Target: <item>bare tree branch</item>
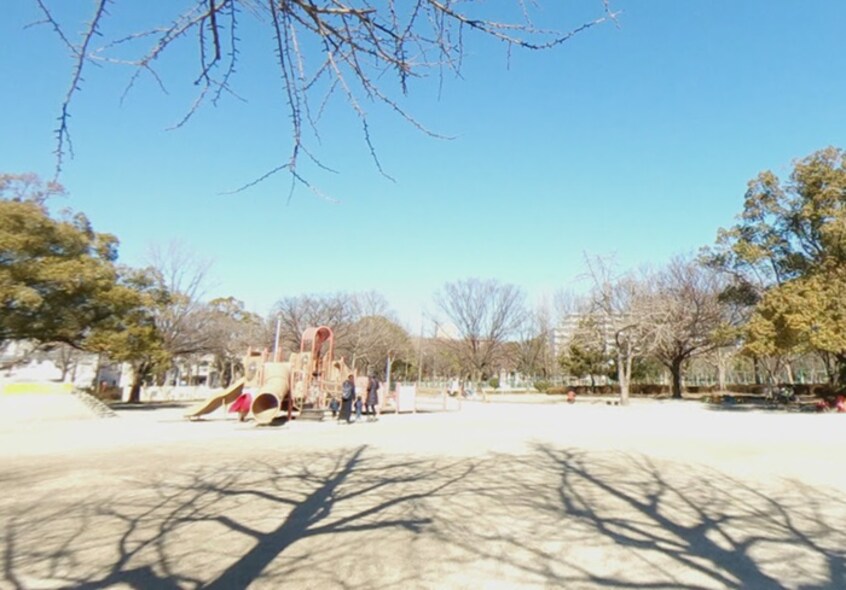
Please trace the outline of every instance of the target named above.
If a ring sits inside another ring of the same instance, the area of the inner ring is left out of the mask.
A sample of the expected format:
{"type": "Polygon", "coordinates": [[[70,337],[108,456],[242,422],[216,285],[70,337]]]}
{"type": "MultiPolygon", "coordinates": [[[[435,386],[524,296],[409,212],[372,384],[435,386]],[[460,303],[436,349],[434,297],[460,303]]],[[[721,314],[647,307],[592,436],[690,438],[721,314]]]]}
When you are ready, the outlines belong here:
{"type": "Polygon", "coordinates": [[[239,15],[247,12],[270,31],[291,127],[290,149],[284,161],[234,192],[243,190],[284,170],[292,175],[292,188],[299,184],[314,190],[298,172],[299,156],[305,152],[312,163],[323,166],[306,148],[306,130],[320,141],[317,124],[329,98],[339,90],[361,124],[363,138],[376,169],[390,179],[379,158],[365,101],[384,106],[422,132],[433,137],[444,137],[428,129],[395,98],[384,78],[389,73],[398,83],[400,97],[409,93],[409,80],[423,78],[430,69],[438,72],[441,85],[445,69],[460,75],[465,47],[464,29],[504,44],[509,49],[547,50],[560,45],[582,32],[617,17],[607,0],[597,0],[601,5],[601,15],[564,32],[534,25],[531,14],[538,8],[522,0],[514,0],[522,17],[513,19],[484,16],[497,11],[473,2],[438,0],[413,0],[409,2],[362,0],[190,0],[172,3],[175,18],[161,17],[162,24],[115,38],[109,38],[101,25],[108,0],[99,0],[81,35],[81,42],[76,46],[66,32],[72,25],[60,23],[48,6],[48,0],[35,0],[44,16],[43,23],[49,24],[69,49],[74,62],[70,85],[61,106],[57,136],[57,176],[61,170],[65,153],[73,155],[68,123],[71,103],[79,88],[86,63],[122,65],[133,69],[126,91],[130,90],[142,74],[150,74],[164,91],[164,84],[154,66],[164,54],[178,51],[176,41],[195,34],[198,52],[198,72],[192,79],[199,90],[185,114],[172,128],[184,127],[207,100],[217,105],[223,92],[237,96],[231,86],[241,54],[238,33],[243,25],[239,15]],[[317,110],[311,109],[312,95],[321,92],[317,110]],[[105,39],[98,48],[91,45],[95,37],[105,39]]]}

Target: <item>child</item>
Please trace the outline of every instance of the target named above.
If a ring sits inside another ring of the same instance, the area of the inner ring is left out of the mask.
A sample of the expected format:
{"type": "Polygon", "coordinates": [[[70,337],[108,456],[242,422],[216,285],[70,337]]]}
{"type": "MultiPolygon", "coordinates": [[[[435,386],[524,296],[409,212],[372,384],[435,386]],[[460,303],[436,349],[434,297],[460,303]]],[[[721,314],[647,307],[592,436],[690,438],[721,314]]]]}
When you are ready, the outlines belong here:
{"type": "Polygon", "coordinates": [[[337,418],[338,413],[340,406],[340,404],[337,399],[333,396],[330,400],[329,405],[332,415],[332,419],[337,418]]]}
{"type": "Polygon", "coordinates": [[[357,396],[354,404],[356,417],[356,421],[360,421],[362,417],[362,396],[357,396]]]}

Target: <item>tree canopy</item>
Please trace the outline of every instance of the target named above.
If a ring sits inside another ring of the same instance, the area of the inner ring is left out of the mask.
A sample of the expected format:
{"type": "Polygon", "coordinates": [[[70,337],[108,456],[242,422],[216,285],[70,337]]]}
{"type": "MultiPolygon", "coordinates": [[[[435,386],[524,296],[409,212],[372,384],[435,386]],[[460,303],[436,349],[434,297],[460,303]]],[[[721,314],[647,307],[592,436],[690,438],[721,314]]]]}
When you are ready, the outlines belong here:
{"type": "Polygon", "coordinates": [[[494,279],[483,279],[474,278],[445,284],[435,298],[436,303],[443,314],[457,331],[457,338],[448,341],[463,371],[478,380],[489,374],[508,340],[516,335],[526,319],[525,293],[515,285],[500,282],[494,279]]]}
{"type": "Polygon", "coordinates": [[[798,160],[787,180],[782,182],[771,170],[763,172],[750,182],[739,224],[720,232],[716,249],[708,254],[711,263],[731,272],[735,279],[735,293],[757,293],[749,302],[758,302],[745,329],[746,349],[752,355],[773,355],[794,352],[817,352],[834,356],[839,367],[833,376],[842,382],[846,372],[846,312],[843,295],[846,282],[846,151],[830,146],[798,160]]]}
{"type": "Polygon", "coordinates": [[[738,224],[727,230],[720,230],[716,248],[709,253],[713,262],[732,272],[741,281],[762,289],[846,263],[846,152],[830,146],[798,161],[788,179],[782,182],[772,171],[765,171],[749,182],[738,224]]]}
{"type": "Polygon", "coordinates": [[[120,272],[116,264],[118,241],[112,234],[96,233],[84,214],[67,212],[56,218],[52,217],[46,204],[48,196],[64,193],[63,187],[54,183],[45,183],[33,175],[5,175],[0,175],[0,342],[8,340],[30,340],[43,343],[59,342],[82,348],[95,331],[113,329],[117,317],[138,305],[139,300],[135,291],[120,280],[120,272]]]}

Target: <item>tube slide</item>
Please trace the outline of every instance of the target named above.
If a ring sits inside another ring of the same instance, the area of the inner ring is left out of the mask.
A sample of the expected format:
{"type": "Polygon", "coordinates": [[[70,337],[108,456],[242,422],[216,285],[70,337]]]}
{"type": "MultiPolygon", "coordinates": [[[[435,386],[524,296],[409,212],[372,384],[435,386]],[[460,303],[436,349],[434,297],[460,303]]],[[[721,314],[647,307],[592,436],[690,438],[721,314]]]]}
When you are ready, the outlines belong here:
{"type": "Polygon", "coordinates": [[[259,393],[253,401],[251,409],[257,424],[265,425],[270,423],[279,416],[283,401],[290,391],[291,362],[273,362],[264,364],[264,380],[259,393]]]}
{"type": "Polygon", "coordinates": [[[204,401],[189,408],[184,415],[187,418],[193,419],[212,412],[223,405],[233,403],[241,394],[246,380],[242,378],[232,383],[229,388],[220,393],[215,394],[211,396],[204,401]]]}

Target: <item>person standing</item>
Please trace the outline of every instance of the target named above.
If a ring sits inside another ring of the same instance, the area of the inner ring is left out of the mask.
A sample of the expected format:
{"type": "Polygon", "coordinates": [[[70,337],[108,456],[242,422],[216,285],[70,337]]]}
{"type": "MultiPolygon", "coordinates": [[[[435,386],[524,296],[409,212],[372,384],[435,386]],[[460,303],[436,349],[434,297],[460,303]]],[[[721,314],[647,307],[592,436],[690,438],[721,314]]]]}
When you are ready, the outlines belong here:
{"type": "Polygon", "coordinates": [[[368,381],[366,404],[366,412],[368,416],[368,420],[372,421],[376,421],[376,407],[379,403],[378,398],[378,392],[380,385],[378,380],[375,374],[371,374],[368,381]]]}
{"type": "Polygon", "coordinates": [[[360,422],[362,415],[362,396],[357,396],[354,403],[355,414],[356,418],[355,417],[356,422],[360,422]]]}
{"type": "Polygon", "coordinates": [[[339,417],[339,421],[346,419],[347,423],[351,423],[352,419],[352,407],[356,396],[355,389],[354,375],[350,374],[347,379],[342,383],[342,394],[341,409],[339,417]]]}

